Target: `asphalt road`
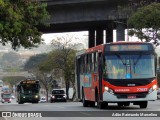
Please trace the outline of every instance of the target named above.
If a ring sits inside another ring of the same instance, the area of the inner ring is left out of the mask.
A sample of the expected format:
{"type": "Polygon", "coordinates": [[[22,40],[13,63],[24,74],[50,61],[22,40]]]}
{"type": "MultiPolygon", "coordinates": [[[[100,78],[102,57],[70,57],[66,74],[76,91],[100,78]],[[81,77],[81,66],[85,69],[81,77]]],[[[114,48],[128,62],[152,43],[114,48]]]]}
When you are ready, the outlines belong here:
{"type": "Polygon", "coordinates": [[[1,120],[74,120],[86,120],[84,119],[91,120],[122,120],[126,119],[126,120],[130,119],[131,120],[136,118],[138,120],[142,119],[145,120],[158,120],[159,118],[160,112],[160,100],[152,101],[150,101],[147,108],[145,109],[140,109],[139,106],[132,105],[132,104],[128,107],[117,107],[117,104],[109,104],[109,108],[107,109],[101,110],[96,107],[82,107],[82,103],[78,102],[70,102],[64,103],[66,102],[52,103],[43,103],[33,104],[29,103],[21,104],[17,104],[14,99],[11,103],[0,103],[0,111],[3,112],[11,112],[14,117],[10,118],[9,117],[1,118],[0,119],[1,120]],[[142,114],[147,116],[136,116],[142,114]],[[33,116],[37,116],[39,118],[32,118],[33,116]],[[23,118],[21,117],[26,117],[24,116],[29,117],[31,118],[23,118]],[[19,114],[18,118],[16,115],[18,115],[19,114]],[[159,111],[159,112],[155,112],[155,111],[159,111]],[[158,113],[157,117],[156,113],[158,113]],[[129,117],[126,115],[130,115],[129,117]],[[42,117],[42,118],[39,117],[43,116],[42,117]]]}

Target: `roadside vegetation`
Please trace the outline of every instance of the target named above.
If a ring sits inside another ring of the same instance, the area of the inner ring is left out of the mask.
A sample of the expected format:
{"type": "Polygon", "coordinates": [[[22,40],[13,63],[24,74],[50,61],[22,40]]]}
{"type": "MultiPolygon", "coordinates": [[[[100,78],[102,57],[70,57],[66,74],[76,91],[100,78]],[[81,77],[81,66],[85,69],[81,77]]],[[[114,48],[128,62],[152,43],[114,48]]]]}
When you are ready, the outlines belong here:
{"type": "Polygon", "coordinates": [[[67,99],[69,99],[69,95],[68,93],[69,87],[72,87],[74,90],[74,96],[76,91],[75,88],[75,56],[76,50],[74,49],[76,45],[71,42],[74,39],[73,36],[68,36],[67,38],[65,37],[59,37],[55,39],[52,41],[52,45],[55,49],[49,53],[47,54],[41,54],[33,56],[26,62],[25,66],[25,70],[29,71],[32,75],[33,73],[33,77],[36,77],[36,79],[40,80],[40,81],[42,85],[45,89],[47,93],[46,96],[47,99],[49,94],[49,93],[53,88],[64,87],[66,88],[67,99]],[[61,83],[61,86],[58,86],[58,83],[61,83]],[[62,84],[63,82],[64,84],[64,85],[62,84]]]}
{"type": "Polygon", "coordinates": [[[160,42],[159,39],[160,41],[160,3],[152,3],[152,4],[139,8],[138,9],[128,20],[128,25],[129,25],[131,29],[129,30],[129,34],[130,36],[134,36],[138,37],[141,41],[150,42],[152,42],[156,45],[154,46],[158,46],[160,42]]]}
{"type": "Polygon", "coordinates": [[[41,37],[42,33],[38,30],[38,26],[46,26],[46,20],[50,19],[49,18],[49,15],[46,9],[47,5],[43,3],[37,1],[29,0],[0,0],[0,43],[2,43],[4,45],[8,43],[9,43],[13,46],[11,47],[16,50],[17,49],[22,46],[22,47],[27,48],[35,47],[39,45],[42,41],[41,37]]]}

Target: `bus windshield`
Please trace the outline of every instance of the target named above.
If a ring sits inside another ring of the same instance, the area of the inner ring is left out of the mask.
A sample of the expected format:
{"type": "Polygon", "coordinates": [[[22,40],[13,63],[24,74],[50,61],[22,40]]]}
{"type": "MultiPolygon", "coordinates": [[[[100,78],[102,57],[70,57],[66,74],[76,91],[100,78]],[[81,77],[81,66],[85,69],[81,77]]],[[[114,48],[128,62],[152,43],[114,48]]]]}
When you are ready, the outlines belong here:
{"type": "Polygon", "coordinates": [[[144,55],[140,54],[134,55],[127,55],[113,54],[111,55],[107,55],[105,56],[104,69],[103,74],[104,78],[113,79],[136,79],[151,78],[155,77],[155,72],[154,65],[155,67],[154,59],[154,55],[144,55]]]}
{"type": "Polygon", "coordinates": [[[36,93],[39,92],[39,85],[37,84],[24,84],[20,86],[20,89],[21,93],[28,94],[36,93]]]}

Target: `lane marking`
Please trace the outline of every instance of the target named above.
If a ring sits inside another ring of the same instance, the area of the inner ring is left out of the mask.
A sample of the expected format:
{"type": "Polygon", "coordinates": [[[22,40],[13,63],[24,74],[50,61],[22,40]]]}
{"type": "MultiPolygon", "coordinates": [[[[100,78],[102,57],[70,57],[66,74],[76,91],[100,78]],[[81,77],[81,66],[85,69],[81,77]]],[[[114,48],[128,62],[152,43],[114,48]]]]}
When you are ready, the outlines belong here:
{"type": "Polygon", "coordinates": [[[90,116],[92,115],[85,112],[79,112],[82,114],[89,116],[90,116]]]}

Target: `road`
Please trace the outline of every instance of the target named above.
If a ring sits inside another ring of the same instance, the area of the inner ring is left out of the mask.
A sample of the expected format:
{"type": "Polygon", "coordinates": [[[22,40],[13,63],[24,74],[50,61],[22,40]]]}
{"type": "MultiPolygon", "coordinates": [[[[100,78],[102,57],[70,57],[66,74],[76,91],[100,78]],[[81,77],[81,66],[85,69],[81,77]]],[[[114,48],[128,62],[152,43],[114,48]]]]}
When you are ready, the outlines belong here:
{"type": "MultiPolygon", "coordinates": [[[[126,113],[130,113],[134,112],[133,116],[135,113],[143,113],[147,112],[147,114],[150,113],[152,113],[152,111],[160,111],[160,100],[152,101],[149,102],[147,109],[140,109],[139,106],[132,105],[132,104],[128,107],[117,107],[117,104],[109,104],[109,108],[107,109],[101,110],[96,107],[82,107],[82,103],[78,102],[56,103],[43,103],[33,104],[29,103],[21,104],[17,104],[15,99],[11,102],[13,103],[0,103],[0,111],[4,112],[5,111],[13,112],[14,111],[20,113],[24,115],[24,114],[33,113],[33,112],[37,113],[38,117],[42,116],[42,118],[24,118],[16,117],[10,118],[8,117],[4,119],[5,118],[0,118],[0,120],[45,120],[72,120],[74,116],[74,120],[81,120],[86,119],[93,120],[97,120],[97,116],[98,118],[98,120],[111,120],[109,119],[115,120],[119,120],[124,119],[128,120],[127,117],[118,116],[123,112],[126,114],[126,113]]],[[[158,117],[154,117],[154,115],[151,117],[138,117],[134,116],[135,117],[129,117],[130,120],[131,120],[136,117],[137,119],[149,120],[154,119],[152,120],[157,120],[160,118],[158,117]]]]}

